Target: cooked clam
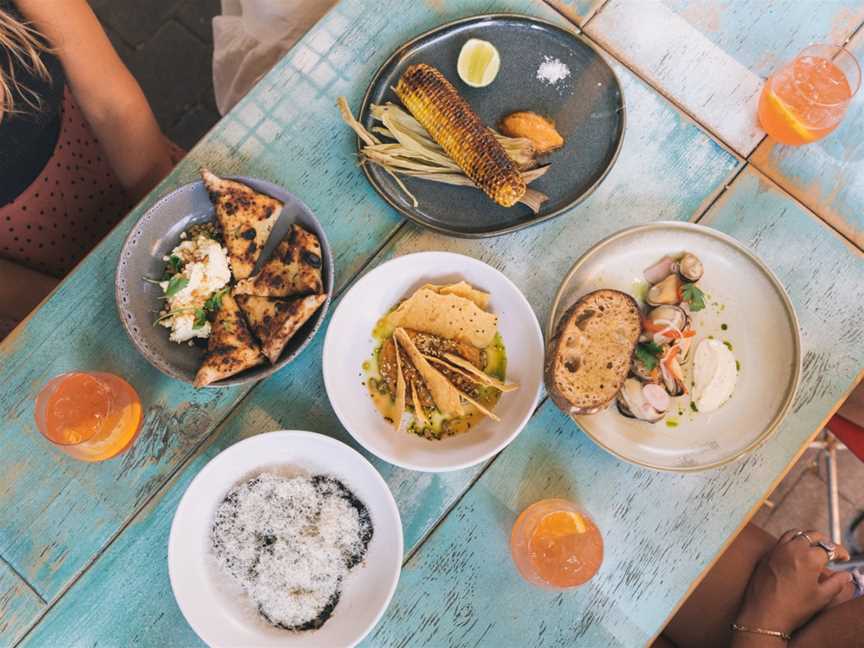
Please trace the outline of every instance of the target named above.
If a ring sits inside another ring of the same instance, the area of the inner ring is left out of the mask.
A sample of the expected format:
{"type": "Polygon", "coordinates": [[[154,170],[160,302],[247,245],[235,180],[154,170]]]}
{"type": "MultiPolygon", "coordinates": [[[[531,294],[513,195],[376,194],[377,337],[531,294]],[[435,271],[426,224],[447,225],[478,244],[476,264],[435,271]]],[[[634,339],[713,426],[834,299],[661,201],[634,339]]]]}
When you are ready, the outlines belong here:
{"type": "Polygon", "coordinates": [[[667,350],[661,360],[660,365],[662,380],[668,394],[672,396],[679,396],[686,393],[687,391],[682,368],[679,361],[680,347],[672,344],[667,350]]]}
{"type": "Polygon", "coordinates": [[[652,383],[644,384],[634,378],[628,378],[617,396],[616,403],[619,410],[623,415],[653,423],[662,419],[670,403],[670,399],[661,386],[652,383]]]}
{"type": "Polygon", "coordinates": [[[659,370],[656,367],[650,371],[644,364],[644,363],[634,356],[631,365],[631,373],[644,382],[657,382],[661,379],[659,370]]]}
{"type": "Polygon", "coordinates": [[[676,340],[673,344],[681,350],[676,358],[680,364],[686,362],[694,337],[690,337],[683,337],[676,340]]]}
{"type": "Polygon", "coordinates": [[[649,290],[646,297],[647,303],[653,306],[668,305],[674,305],[681,301],[680,292],[682,282],[677,274],[671,274],[660,282],[652,286],[649,290]]]}
{"type": "Polygon", "coordinates": [[[685,253],[673,266],[673,271],[678,273],[686,279],[692,282],[698,281],[703,276],[703,266],[699,258],[690,253],[685,253]]]}
{"type": "Polygon", "coordinates": [[[687,314],[681,307],[670,304],[664,304],[653,309],[649,312],[647,320],[651,322],[651,327],[654,331],[653,340],[656,344],[664,344],[681,337],[677,334],[682,332],[687,326],[689,322],[689,318],[687,314]]]}

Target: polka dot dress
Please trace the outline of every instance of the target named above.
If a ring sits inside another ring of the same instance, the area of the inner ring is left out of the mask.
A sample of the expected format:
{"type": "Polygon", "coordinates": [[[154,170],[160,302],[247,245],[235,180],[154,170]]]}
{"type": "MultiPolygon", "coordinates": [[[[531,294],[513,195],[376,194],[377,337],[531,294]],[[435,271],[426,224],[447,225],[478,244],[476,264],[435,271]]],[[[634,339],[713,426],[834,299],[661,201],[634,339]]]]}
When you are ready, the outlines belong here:
{"type": "Polygon", "coordinates": [[[0,257],[57,277],[65,275],[127,214],[131,206],[129,199],[104,157],[97,141],[67,87],[64,95],[60,133],[54,152],[39,177],[16,199],[0,208],[0,257]]]}
{"type": "MultiPolygon", "coordinates": [[[[54,152],[41,173],[25,191],[13,201],[0,207],[0,257],[59,278],[68,273],[128,212],[131,206],[128,197],[104,157],[97,141],[67,88],[64,93],[60,133],[54,152]]],[[[0,342],[20,323],[16,320],[0,315],[0,342]]],[[[179,161],[186,152],[170,143],[173,162],[179,161]]]]}

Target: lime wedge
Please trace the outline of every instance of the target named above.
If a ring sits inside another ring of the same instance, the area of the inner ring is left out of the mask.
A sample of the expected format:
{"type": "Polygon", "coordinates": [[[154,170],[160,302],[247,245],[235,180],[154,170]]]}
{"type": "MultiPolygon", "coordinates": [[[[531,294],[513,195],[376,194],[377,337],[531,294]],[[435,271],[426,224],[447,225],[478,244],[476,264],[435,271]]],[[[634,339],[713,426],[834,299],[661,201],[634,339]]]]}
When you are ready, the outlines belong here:
{"type": "Polygon", "coordinates": [[[476,39],[470,39],[463,45],[458,58],[457,71],[463,82],[472,87],[485,87],[492,83],[497,76],[500,66],[500,57],[496,48],[487,41],[476,39]]]}

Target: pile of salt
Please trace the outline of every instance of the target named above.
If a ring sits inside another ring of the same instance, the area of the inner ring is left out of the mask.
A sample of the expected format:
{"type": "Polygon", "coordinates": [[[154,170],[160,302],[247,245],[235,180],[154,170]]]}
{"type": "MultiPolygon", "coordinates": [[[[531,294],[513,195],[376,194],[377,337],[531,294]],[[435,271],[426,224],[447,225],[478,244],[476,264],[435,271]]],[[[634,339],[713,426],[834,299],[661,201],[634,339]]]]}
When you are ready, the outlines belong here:
{"type": "Polygon", "coordinates": [[[536,78],[542,82],[551,85],[556,84],[566,78],[570,75],[570,70],[568,66],[556,58],[548,56],[544,56],[543,61],[538,68],[536,74],[536,78]]]}

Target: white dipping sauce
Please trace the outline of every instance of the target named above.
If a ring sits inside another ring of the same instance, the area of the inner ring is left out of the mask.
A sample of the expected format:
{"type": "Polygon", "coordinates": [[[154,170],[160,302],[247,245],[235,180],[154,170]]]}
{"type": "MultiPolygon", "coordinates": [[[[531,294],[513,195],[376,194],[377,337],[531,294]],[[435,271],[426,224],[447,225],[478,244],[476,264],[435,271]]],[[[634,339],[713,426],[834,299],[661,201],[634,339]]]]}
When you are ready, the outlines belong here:
{"type": "Polygon", "coordinates": [[[703,339],[696,348],[693,366],[694,384],[692,395],[692,400],[700,412],[710,412],[717,409],[730,398],[734,389],[737,377],[737,370],[735,357],[728,347],[720,341],[715,339],[703,339]]]}

